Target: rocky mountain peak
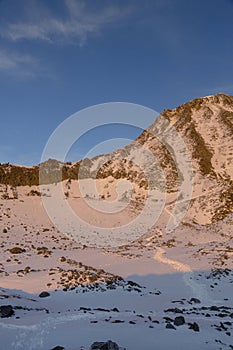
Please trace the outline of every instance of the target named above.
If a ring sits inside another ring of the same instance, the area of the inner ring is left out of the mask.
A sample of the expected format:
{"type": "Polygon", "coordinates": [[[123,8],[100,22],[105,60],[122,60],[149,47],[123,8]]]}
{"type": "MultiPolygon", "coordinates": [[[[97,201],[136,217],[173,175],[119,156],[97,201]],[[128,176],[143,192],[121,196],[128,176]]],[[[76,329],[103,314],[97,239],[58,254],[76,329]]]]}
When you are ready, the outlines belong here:
{"type": "Polygon", "coordinates": [[[39,185],[39,170],[43,169],[41,178],[44,183],[52,183],[68,179],[73,180],[89,178],[103,179],[111,176],[114,180],[124,179],[136,183],[139,187],[148,190],[148,184],[154,188],[163,189],[165,177],[166,193],[178,193],[184,179],[182,171],[177,162],[177,156],[172,144],[172,139],[177,138],[176,147],[182,140],[190,157],[190,168],[193,172],[193,198],[190,204],[189,216],[191,220],[201,224],[205,224],[222,219],[233,211],[233,97],[225,94],[219,94],[212,96],[208,96],[188,102],[172,110],[168,109],[163,111],[156,121],[137,138],[134,142],[122,149],[117,150],[110,154],[102,155],[75,163],[64,163],[51,159],[39,166],[29,167],[24,167],[7,164],[0,165],[0,183],[13,186],[39,185]],[[170,130],[174,132],[172,137],[170,130]],[[150,173],[150,181],[147,180],[150,173]]]}

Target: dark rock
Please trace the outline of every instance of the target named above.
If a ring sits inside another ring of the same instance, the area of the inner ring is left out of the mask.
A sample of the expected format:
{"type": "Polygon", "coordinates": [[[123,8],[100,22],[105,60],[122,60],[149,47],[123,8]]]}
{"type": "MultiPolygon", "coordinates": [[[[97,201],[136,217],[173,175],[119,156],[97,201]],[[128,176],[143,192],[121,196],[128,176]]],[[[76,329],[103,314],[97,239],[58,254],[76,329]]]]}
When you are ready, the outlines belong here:
{"type": "Polygon", "coordinates": [[[167,329],[176,329],[171,323],[167,323],[166,326],[167,329]]]}
{"type": "Polygon", "coordinates": [[[26,252],[26,250],[22,248],[18,247],[14,247],[10,249],[9,248],[10,253],[15,254],[20,254],[24,252],[26,252]]]}
{"type": "Polygon", "coordinates": [[[190,301],[192,303],[201,303],[201,301],[199,299],[195,298],[191,298],[190,301]]]}
{"type": "Polygon", "coordinates": [[[179,326],[185,324],[185,320],[183,316],[177,316],[179,317],[175,317],[174,321],[174,325],[177,326],[179,326]]]}
{"type": "Polygon", "coordinates": [[[119,350],[119,346],[116,343],[109,340],[110,341],[104,342],[96,342],[92,344],[90,350],[119,350]]]}
{"type": "Polygon", "coordinates": [[[64,350],[65,348],[61,346],[55,346],[55,347],[50,350],[64,350]]]}
{"type": "Polygon", "coordinates": [[[218,311],[220,309],[216,306],[211,306],[210,309],[212,311],[218,311]]]}
{"type": "Polygon", "coordinates": [[[174,320],[169,317],[163,317],[163,320],[164,318],[166,322],[174,322],[172,321],[174,320]]]}
{"type": "Polygon", "coordinates": [[[169,308],[171,309],[164,310],[164,312],[168,312],[179,313],[183,313],[183,310],[182,310],[178,308],[169,308]]]}
{"type": "Polygon", "coordinates": [[[14,313],[14,311],[11,305],[4,305],[0,306],[0,317],[2,318],[11,317],[14,313]]]}
{"type": "Polygon", "coordinates": [[[96,308],[93,310],[104,312],[110,312],[110,310],[109,309],[101,308],[96,308]]]}
{"type": "Polygon", "coordinates": [[[228,315],[224,313],[220,313],[215,315],[215,316],[222,318],[229,316],[228,315]]]}
{"type": "Polygon", "coordinates": [[[226,328],[222,322],[220,322],[220,327],[224,330],[226,331],[227,330],[227,326],[226,328]]]}
{"type": "Polygon", "coordinates": [[[44,291],[40,293],[39,296],[40,298],[44,298],[50,296],[50,293],[49,293],[45,291],[44,291]]]}
{"type": "Polygon", "coordinates": [[[118,307],[117,309],[116,307],[111,310],[111,311],[115,312],[119,312],[118,307]]]}
{"type": "Polygon", "coordinates": [[[91,311],[91,308],[84,307],[80,307],[79,310],[82,311],[91,311]]]}
{"type": "Polygon", "coordinates": [[[195,321],[192,325],[192,323],[190,324],[189,329],[196,331],[194,332],[199,332],[200,331],[199,326],[195,321]]]}

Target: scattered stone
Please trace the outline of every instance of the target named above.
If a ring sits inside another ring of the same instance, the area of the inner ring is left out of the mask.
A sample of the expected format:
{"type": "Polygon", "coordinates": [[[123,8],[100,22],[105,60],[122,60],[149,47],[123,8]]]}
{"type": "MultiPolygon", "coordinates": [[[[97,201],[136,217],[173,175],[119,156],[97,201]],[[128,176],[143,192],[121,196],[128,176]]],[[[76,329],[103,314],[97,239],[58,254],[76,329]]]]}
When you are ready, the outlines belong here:
{"type": "Polygon", "coordinates": [[[169,317],[163,317],[163,320],[164,318],[166,322],[174,322],[172,321],[174,320],[169,317]]]}
{"type": "Polygon", "coordinates": [[[227,326],[226,328],[222,322],[220,322],[220,326],[223,330],[227,331],[227,326]]]}
{"type": "Polygon", "coordinates": [[[200,331],[199,326],[195,321],[193,324],[192,322],[189,326],[189,329],[194,330],[192,331],[199,332],[200,331]]]}
{"type": "Polygon", "coordinates": [[[64,350],[65,348],[61,346],[55,346],[55,347],[50,350],[64,350]]]}
{"type": "Polygon", "coordinates": [[[14,254],[20,254],[24,252],[26,252],[26,250],[22,248],[18,247],[14,247],[8,250],[11,252],[9,253],[14,254]]]}
{"type": "Polygon", "coordinates": [[[175,317],[174,321],[174,325],[177,326],[179,326],[185,324],[185,320],[183,316],[177,316],[179,317],[175,317]]]}
{"type": "Polygon", "coordinates": [[[212,311],[218,311],[220,309],[216,306],[211,306],[210,309],[212,311]]]}
{"type": "Polygon", "coordinates": [[[111,323],[124,323],[126,321],[120,320],[115,320],[111,321],[111,323]]]}
{"type": "Polygon", "coordinates": [[[2,318],[11,317],[14,313],[14,311],[11,305],[4,305],[0,306],[0,317],[2,318]]]}
{"type": "Polygon", "coordinates": [[[168,312],[179,313],[183,313],[183,310],[182,310],[178,308],[169,308],[171,309],[164,310],[164,312],[168,312]]]}
{"type": "Polygon", "coordinates": [[[119,312],[118,307],[117,309],[116,307],[111,310],[113,312],[119,312]]]}
{"type": "Polygon", "coordinates": [[[109,309],[101,308],[94,308],[94,310],[104,312],[110,312],[110,310],[109,309]]]}
{"type": "Polygon", "coordinates": [[[167,323],[166,326],[167,329],[176,329],[171,323],[167,323]]]}
{"type": "Polygon", "coordinates": [[[110,340],[106,342],[96,342],[92,344],[90,350],[119,350],[119,346],[114,342],[113,342],[110,340]]]}
{"type": "Polygon", "coordinates": [[[79,310],[82,311],[91,311],[91,308],[84,307],[80,307],[79,310]]]}
{"type": "Polygon", "coordinates": [[[44,298],[50,296],[50,293],[46,291],[44,291],[40,293],[39,296],[40,298],[44,298]]]}
{"type": "Polygon", "coordinates": [[[196,303],[197,304],[202,302],[199,300],[200,299],[195,298],[191,298],[190,301],[192,303],[196,303]]]}

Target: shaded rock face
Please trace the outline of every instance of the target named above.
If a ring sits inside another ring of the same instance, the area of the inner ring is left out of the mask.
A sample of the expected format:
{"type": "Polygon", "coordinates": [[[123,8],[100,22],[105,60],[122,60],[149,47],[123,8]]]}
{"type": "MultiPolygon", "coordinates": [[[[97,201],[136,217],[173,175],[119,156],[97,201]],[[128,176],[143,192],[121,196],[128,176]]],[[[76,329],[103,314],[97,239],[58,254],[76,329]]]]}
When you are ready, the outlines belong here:
{"type": "Polygon", "coordinates": [[[109,340],[110,341],[104,342],[96,342],[92,344],[90,350],[119,350],[119,346],[116,343],[109,340]]]}
{"type": "Polygon", "coordinates": [[[0,306],[0,317],[3,318],[11,317],[14,313],[14,311],[11,305],[4,305],[0,306]]]}

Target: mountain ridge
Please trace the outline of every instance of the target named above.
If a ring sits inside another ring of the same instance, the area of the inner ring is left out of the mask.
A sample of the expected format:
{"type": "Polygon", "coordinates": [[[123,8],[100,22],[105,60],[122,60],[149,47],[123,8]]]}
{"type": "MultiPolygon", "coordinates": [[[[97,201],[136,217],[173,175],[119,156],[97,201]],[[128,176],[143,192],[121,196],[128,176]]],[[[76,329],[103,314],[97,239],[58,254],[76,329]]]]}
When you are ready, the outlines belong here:
{"type": "Polygon", "coordinates": [[[175,154],[166,138],[172,128],[179,134],[187,148],[191,160],[193,172],[193,194],[188,215],[195,223],[206,224],[223,219],[233,211],[233,96],[221,94],[195,99],[173,109],[165,109],[155,122],[150,126],[134,141],[122,149],[117,150],[109,154],[97,156],[91,159],[87,158],[74,163],[68,162],[64,163],[50,159],[44,163],[30,167],[25,167],[8,164],[0,164],[0,184],[13,187],[24,186],[37,186],[41,183],[54,183],[66,180],[70,181],[80,179],[104,179],[112,176],[115,180],[126,179],[135,183],[141,188],[148,190],[148,173],[154,174],[150,186],[160,189],[164,187],[164,180],[160,173],[162,169],[166,183],[166,193],[178,193],[183,180],[182,173],[177,163],[175,154]]]}

